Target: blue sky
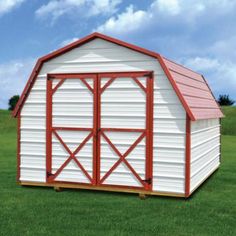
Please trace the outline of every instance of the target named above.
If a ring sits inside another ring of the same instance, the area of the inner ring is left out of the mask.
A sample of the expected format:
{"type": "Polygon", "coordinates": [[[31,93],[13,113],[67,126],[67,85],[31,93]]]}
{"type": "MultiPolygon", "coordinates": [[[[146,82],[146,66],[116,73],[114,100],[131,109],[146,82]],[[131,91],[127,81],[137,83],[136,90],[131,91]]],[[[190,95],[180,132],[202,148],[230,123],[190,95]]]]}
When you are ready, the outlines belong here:
{"type": "Polygon", "coordinates": [[[100,32],[158,52],[165,56],[189,67],[205,75],[216,97],[220,94],[228,94],[236,101],[236,0],[130,0],[4,0],[0,0],[0,108],[7,108],[8,99],[13,95],[21,93],[35,62],[37,58],[63,46],[94,31],[100,32]]]}

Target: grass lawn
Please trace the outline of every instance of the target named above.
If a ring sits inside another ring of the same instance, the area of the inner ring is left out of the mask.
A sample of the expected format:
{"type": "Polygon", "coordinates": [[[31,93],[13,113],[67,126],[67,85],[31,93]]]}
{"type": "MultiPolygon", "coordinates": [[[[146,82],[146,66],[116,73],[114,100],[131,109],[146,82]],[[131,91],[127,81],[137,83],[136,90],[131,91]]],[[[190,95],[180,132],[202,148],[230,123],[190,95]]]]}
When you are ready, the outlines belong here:
{"type": "MultiPolygon", "coordinates": [[[[224,135],[222,138],[222,164],[219,170],[188,200],[163,197],[150,197],[144,201],[140,200],[136,195],[115,193],[87,191],[79,190],[66,190],[57,194],[52,188],[28,187],[21,187],[16,185],[16,120],[11,119],[8,111],[0,111],[0,225],[0,235],[31,235],[35,236],[40,235],[131,235],[139,236],[137,235],[215,235],[236,235],[236,136],[224,135]]],[[[229,125],[234,125],[234,131],[236,126],[234,121],[228,121],[228,115],[222,126],[229,125]]],[[[236,108],[232,108],[230,111],[226,109],[229,114],[236,114],[236,108]]],[[[233,128],[223,127],[224,132],[228,131],[230,132],[233,128]]]]}
{"type": "Polygon", "coordinates": [[[230,107],[223,107],[222,109],[225,116],[225,117],[226,118],[222,119],[222,134],[232,135],[236,135],[236,107],[232,107],[234,106],[230,107]]]}

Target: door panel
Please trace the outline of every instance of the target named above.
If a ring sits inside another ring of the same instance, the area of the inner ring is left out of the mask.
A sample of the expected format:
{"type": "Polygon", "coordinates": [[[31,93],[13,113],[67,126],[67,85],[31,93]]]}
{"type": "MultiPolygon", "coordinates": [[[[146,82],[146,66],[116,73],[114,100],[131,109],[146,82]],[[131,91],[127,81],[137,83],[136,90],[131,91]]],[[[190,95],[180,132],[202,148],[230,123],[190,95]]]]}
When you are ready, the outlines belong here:
{"type": "Polygon", "coordinates": [[[149,190],[151,189],[152,167],[152,112],[153,80],[151,72],[134,72],[130,73],[124,72],[125,73],[85,74],[57,74],[48,76],[47,87],[47,176],[47,182],[69,182],[85,184],[127,187],[138,188],[149,190]]]}
{"type": "Polygon", "coordinates": [[[47,101],[51,101],[51,107],[47,109],[51,110],[51,116],[47,117],[48,128],[48,139],[52,141],[47,142],[49,156],[50,161],[47,162],[47,178],[48,182],[56,181],[65,182],[70,182],[91,184],[95,184],[96,176],[94,165],[96,156],[95,153],[96,137],[96,126],[94,126],[96,116],[95,113],[95,103],[96,90],[95,75],[89,76],[79,75],[71,77],[70,75],[60,76],[59,74],[51,77],[48,81],[47,101]]]}
{"type": "Polygon", "coordinates": [[[153,94],[152,83],[153,83],[151,74],[136,73],[132,74],[128,73],[111,74],[110,77],[106,74],[99,74],[100,83],[99,96],[99,108],[100,112],[99,116],[100,124],[99,141],[100,145],[99,154],[99,158],[100,167],[98,179],[98,184],[103,185],[109,185],[133,187],[151,189],[151,175],[150,171],[151,159],[152,154],[150,148],[151,143],[152,127],[150,124],[152,113],[152,92],[153,94]]]}

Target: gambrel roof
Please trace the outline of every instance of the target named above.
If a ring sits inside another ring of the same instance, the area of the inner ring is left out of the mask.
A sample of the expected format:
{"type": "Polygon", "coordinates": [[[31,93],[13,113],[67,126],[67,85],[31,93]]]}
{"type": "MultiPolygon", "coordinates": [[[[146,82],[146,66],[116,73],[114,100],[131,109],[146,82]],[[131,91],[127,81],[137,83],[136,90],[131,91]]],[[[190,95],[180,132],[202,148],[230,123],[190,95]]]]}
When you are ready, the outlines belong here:
{"type": "Polygon", "coordinates": [[[40,58],[38,60],[24,89],[24,90],[13,112],[13,116],[17,116],[23,105],[43,64],[43,63],[48,61],[67,52],[84,44],[96,38],[99,38],[116,44],[130,49],[147,55],[156,58],[160,64],[171,84],[173,88],[181,102],[189,117],[193,121],[201,119],[219,118],[224,116],[210,89],[206,81],[203,76],[185,67],[167,59],[157,53],[119,40],[99,33],[93,33],[58,50],[40,58]]]}

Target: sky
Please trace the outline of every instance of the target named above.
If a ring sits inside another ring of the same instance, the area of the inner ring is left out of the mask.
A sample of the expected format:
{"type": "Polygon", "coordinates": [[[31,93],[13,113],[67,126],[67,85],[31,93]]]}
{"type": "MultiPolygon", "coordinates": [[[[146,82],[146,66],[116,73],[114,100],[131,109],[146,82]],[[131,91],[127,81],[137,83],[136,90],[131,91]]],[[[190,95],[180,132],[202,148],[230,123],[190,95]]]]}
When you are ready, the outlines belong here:
{"type": "Polygon", "coordinates": [[[63,46],[96,31],[157,52],[204,75],[217,98],[221,94],[228,94],[236,101],[236,0],[230,0],[102,0],[0,0],[0,109],[7,109],[8,101],[11,96],[21,93],[27,81],[35,62],[38,58],[63,46]]]}

